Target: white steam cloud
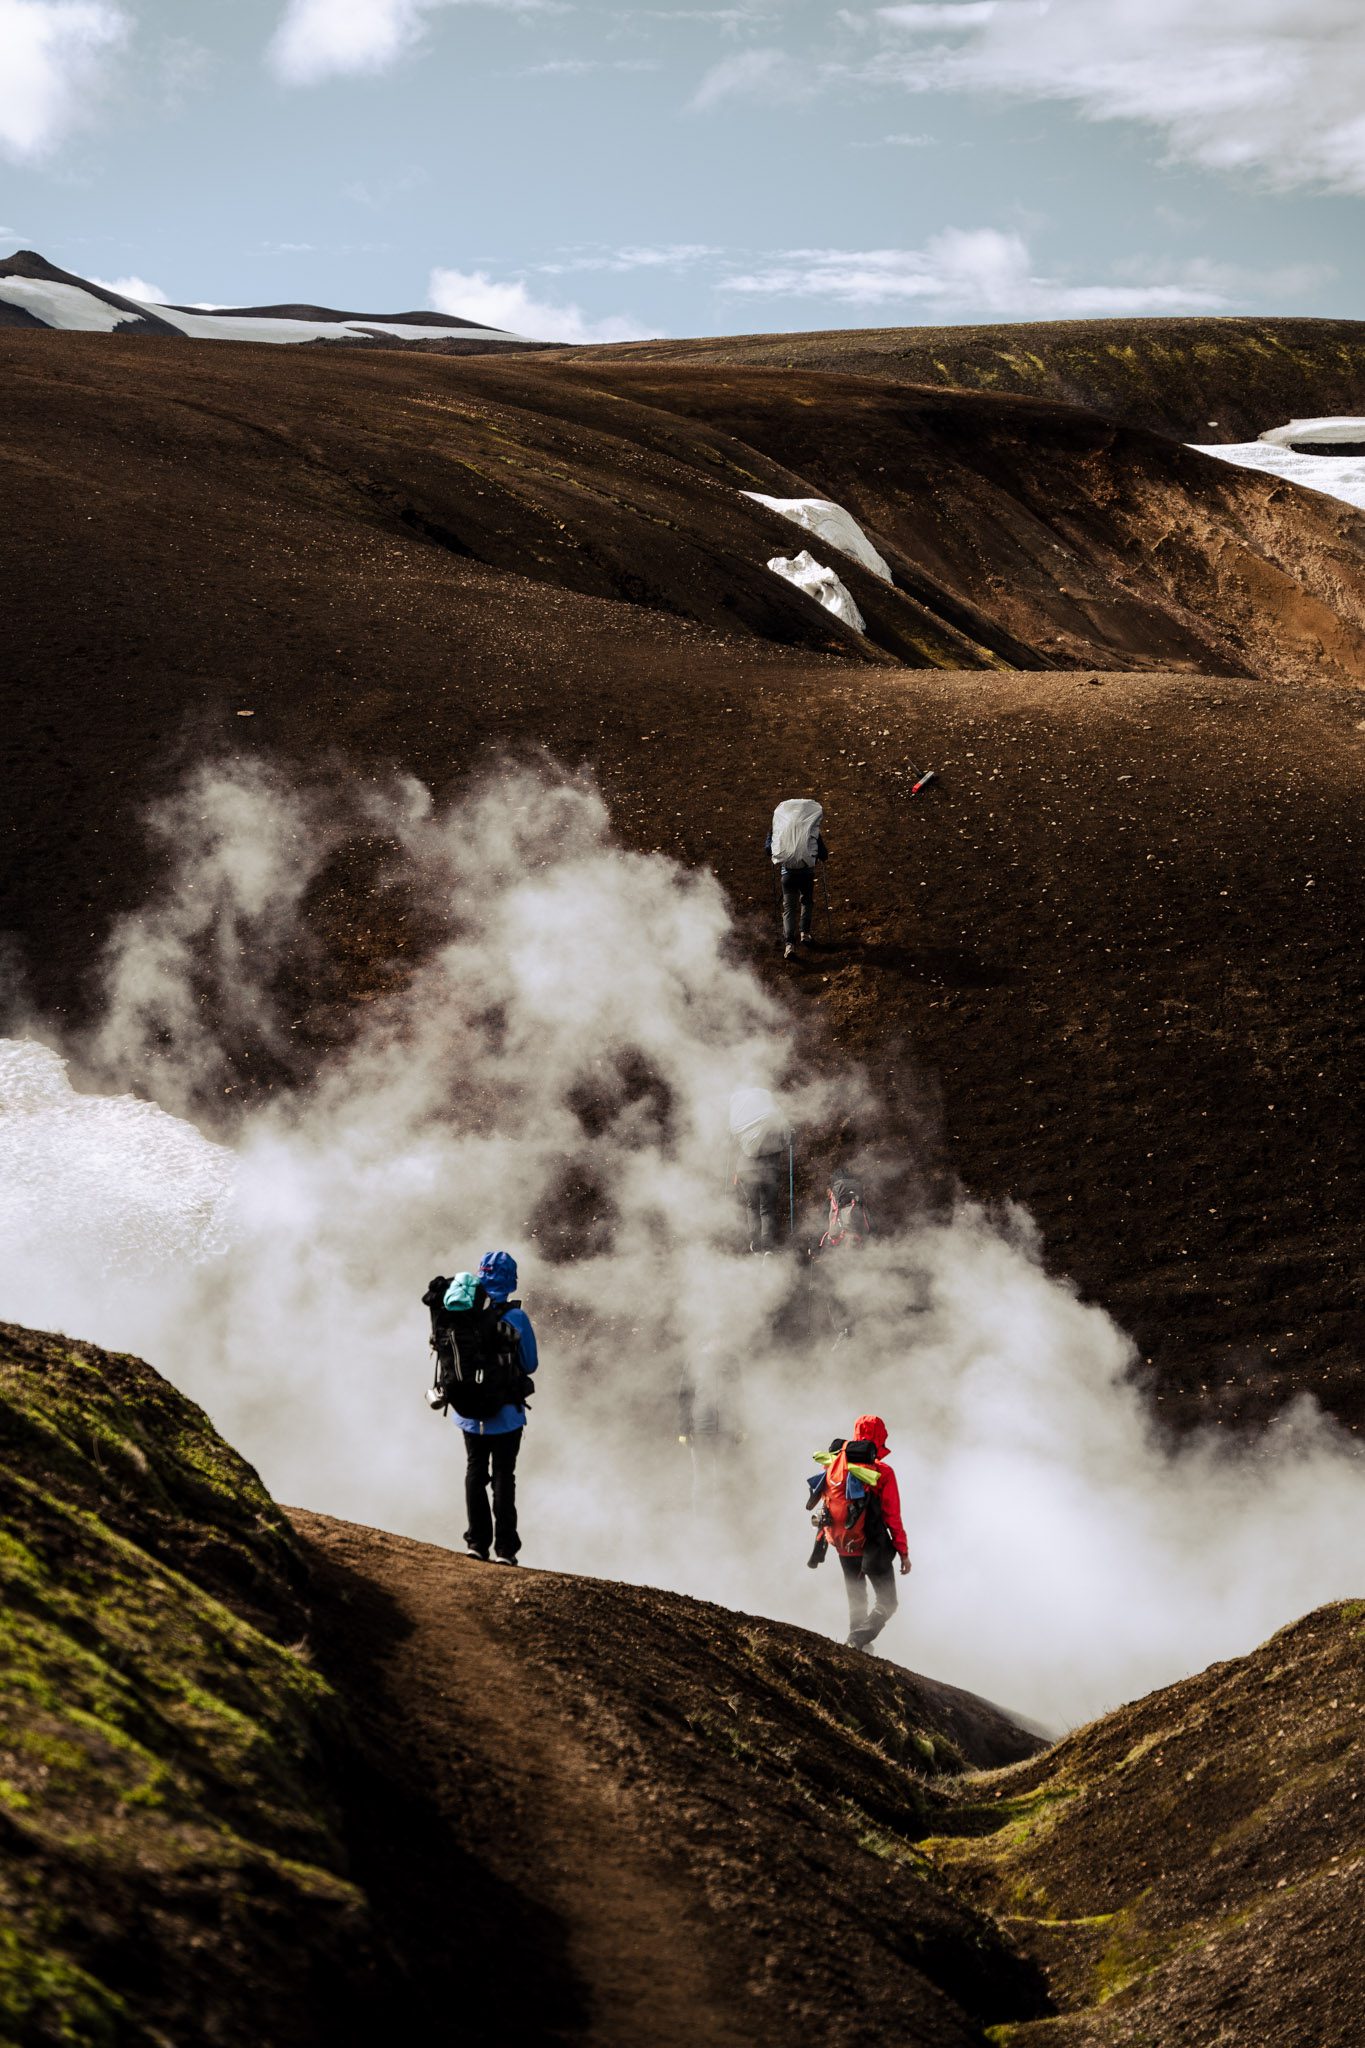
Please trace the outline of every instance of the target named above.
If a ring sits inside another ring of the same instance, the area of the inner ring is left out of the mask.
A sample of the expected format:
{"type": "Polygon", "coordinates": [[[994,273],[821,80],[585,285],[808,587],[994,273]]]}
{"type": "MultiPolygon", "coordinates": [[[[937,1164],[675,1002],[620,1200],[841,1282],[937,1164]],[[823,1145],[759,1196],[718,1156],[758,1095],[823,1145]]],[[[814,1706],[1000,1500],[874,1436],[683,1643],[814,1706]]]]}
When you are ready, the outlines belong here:
{"type": "Polygon", "coordinates": [[[1347,1593],[1365,1533],[1365,1475],[1338,1433],[1305,1403],[1252,1446],[1201,1437],[1176,1450],[1159,1440],[1125,1372],[1131,1348],[1112,1322],[1045,1274],[1027,1221],[962,1206],[820,1260],[741,1253],[726,1171],[728,1097],[738,1085],[770,1088],[806,1136],[845,1123],[875,1134],[876,1104],[859,1075],[801,1069],[787,1013],[738,959],[726,900],[712,878],[613,846],[603,805],[591,789],[517,770],[441,815],[412,781],[367,799],[350,820],[251,767],[203,773],[156,821],[172,862],[164,892],[111,942],[103,1024],[73,1055],[84,1092],[73,1092],[38,1042],[8,1043],[0,1081],[0,1315],[139,1351],[200,1401],[281,1498],[458,1546],[463,1528],[463,1449],[455,1428],[427,1413],[425,1283],[502,1244],[517,1255],[544,1362],[519,1472],[526,1561],[676,1588],[843,1636],[839,1573],[809,1573],[802,1502],[811,1453],[869,1409],[887,1418],[915,1564],[884,1653],[1060,1725],[1239,1650],[1318,1601],[1347,1593]],[[137,1084],[179,1111],[217,1085],[220,1035],[286,1033],[266,992],[288,957],[308,883],[356,824],[384,838],[448,934],[398,997],[366,1006],[360,1035],[304,1091],[268,1098],[226,1135],[108,1090],[137,1084]],[[677,1391],[685,1366],[719,1399],[722,1434],[713,1458],[678,1444],[677,1391]]]}

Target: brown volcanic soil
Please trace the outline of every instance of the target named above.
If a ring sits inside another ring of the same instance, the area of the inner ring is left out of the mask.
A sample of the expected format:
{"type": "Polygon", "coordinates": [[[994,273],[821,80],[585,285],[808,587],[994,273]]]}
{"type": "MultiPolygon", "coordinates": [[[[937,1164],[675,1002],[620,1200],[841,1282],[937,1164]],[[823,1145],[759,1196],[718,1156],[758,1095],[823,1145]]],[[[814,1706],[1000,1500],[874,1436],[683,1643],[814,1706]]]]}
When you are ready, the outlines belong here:
{"type": "MultiPolygon", "coordinates": [[[[757,851],[773,801],[807,785],[828,799],[840,922],[825,957],[794,975],[796,1000],[829,1050],[868,1062],[901,1130],[977,1197],[1023,1200],[1041,1222],[1049,1258],[1134,1330],[1170,1414],[1257,1415],[1306,1386],[1359,1426],[1361,941],[1357,800],[1364,719],[1365,521],[1344,508],[1054,405],[917,393],[817,375],[298,353],[16,332],[0,337],[6,391],[4,576],[17,598],[6,652],[4,745],[13,872],[3,914],[40,1003],[72,1016],[92,999],[90,961],[113,916],[141,901],[149,880],[137,809],[199,759],[240,747],[342,778],[406,767],[445,793],[498,747],[534,748],[599,774],[622,839],[715,867],[763,948],[772,880],[757,851]],[[834,494],[863,517],[897,573],[897,591],[844,564],[874,638],[852,636],[762,566],[805,536],[740,499],[739,488],[834,494]],[[940,785],[909,804],[913,772],[933,765],[940,785]]],[[[410,938],[357,855],[315,914],[330,957],[311,971],[310,1047],[344,1029],[344,1005],[391,978],[410,938]]]]}
{"type": "Polygon", "coordinates": [[[27,2048],[193,2048],[351,2048],[383,2039],[605,2048],[778,2048],[855,2024],[869,2048],[1025,2048],[1053,2038],[1094,2047],[1357,2048],[1363,2034],[1365,1602],[1323,1608],[1244,1657],[1137,1701],[1047,1749],[988,1702],[797,1630],[646,1588],[471,1563],[437,1547],[277,1506],[199,1411],[139,1360],[0,1325],[0,2035],[27,2048]]]}
{"type": "Polygon", "coordinates": [[[986,2025],[1043,2011],[1039,1976],[971,1905],[961,1905],[904,1841],[925,1826],[934,1782],[964,1763],[1031,1755],[1040,1745],[983,1702],[796,1631],[648,1589],[473,1563],[434,1546],[296,1511],[317,1570],[313,1644],[323,1670],[354,1707],[365,1759],[351,1813],[353,1872],[375,1910],[378,1939],[407,1964],[393,2025],[401,2039],[438,2039],[457,2006],[478,2039],[668,2048],[778,2048],[823,2025],[829,2004],[856,2003],[865,2040],[969,2048],[986,2025]]]}
{"type": "Polygon", "coordinates": [[[832,331],[638,342],[574,351],[574,359],[680,365],[746,365],[771,369],[809,369],[875,377],[879,382],[1044,397],[1099,411],[1110,418],[1197,443],[1233,443],[1296,418],[1365,412],[1365,323],[1345,320],[1189,317],[832,331]]]}
{"type": "Polygon", "coordinates": [[[665,2048],[825,2039],[832,2014],[856,2013],[859,2037],[880,2048],[966,2043],[1025,2048],[1054,2039],[1097,2047],[1358,2048],[1365,2022],[1358,1958],[1365,1933],[1363,1602],[1326,1607],[1239,1659],[1144,1698],[1043,1751],[982,1702],[797,1631],[643,1588],[474,1564],[437,1548],[313,1515],[294,1515],[316,1563],[314,1650],[364,1726],[372,1839],[356,1849],[355,1874],[377,1912],[377,1935],[422,1961],[396,2014],[415,2034],[457,1994],[443,1982],[441,1930],[453,1914],[477,1942],[503,2038],[665,2048]],[[461,1844],[448,1877],[394,1820],[424,1806],[430,1843],[461,1844]]]}
{"type": "Polygon", "coordinates": [[[1035,1762],[962,1786],[962,1804],[942,1838],[920,1843],[941,1870],[1000,1916],[1001,1924],[1043,1968],[1062,2018],[1001,2028],[997,2048],[1037,2048],[1060,2040],[1073,2048],[1145,2048],[1156,2042],[1203,2048],[1356,2048],[1365,2038],[1365,1988],[1358,1962],[1365,1949],[1365,1603],[1353,1601],[1321,1609],[1279,1633],[1250,1657],[1218,1665],[1084,1728],[1035,1762]]]}

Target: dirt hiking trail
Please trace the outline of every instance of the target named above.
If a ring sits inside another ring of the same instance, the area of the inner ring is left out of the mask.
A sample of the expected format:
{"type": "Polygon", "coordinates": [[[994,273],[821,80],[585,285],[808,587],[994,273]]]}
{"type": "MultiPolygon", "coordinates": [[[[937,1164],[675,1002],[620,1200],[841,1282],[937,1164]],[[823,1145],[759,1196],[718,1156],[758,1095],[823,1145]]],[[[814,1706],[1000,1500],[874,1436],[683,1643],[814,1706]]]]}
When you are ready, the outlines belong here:
{"type": "Polygon", "coordinates": [[[371,1900],[376,1967],[370,2002],[393,2039],[636,2048],[784,2048],[854,2000],[867,2042],[915,2041],[917,2048],[969,2048],[991,2023],[1033,2017],[1045,2007],[1038,1972],[973,1904],[957,1898],[908,1844],[925,1822],[935,1776],[1030,1756],[1039,1742],[986,1702],[794,1630],[644,1587],[468,1561],[448,1549],[293,1510],[314,1571],[311,1655],[347,1702],[343,1818],[353,1878],[371,1900]]]}
{"type": "MultiPolygon", "coordinates": [[[[557,1930],[548,1952],[534,1932],[489,1970],[485,1944],[474,1966],[524,2040],[590,2041],[603,2047],[738,2048],[755,2037],[731,1991],[706,1980],[708,1946],[683,1884],[639,1799],[608,1772],[492,1618],[518,1603],[518,1586],[489,1587],[494,1568],[432,1546],[299,1511],[292,1519],[315,1551],[332,1626],[322,1650],[359,1660],[371,1687],[368,1739],[389,1764],[406,1755],[413,1785],[482,1867],[469,1875],[490,1889],[490,1901],[446,1899],[447,1939],[454,1940],[466,1912],[481,1919],[491,1902],[515,1893],[517,1919],[532,1931],[541,1920],[557,1930]]],[[[482,1989],[466,1984],[458,2001],[463,2011],[482,1989]]],[[[396,1832],[389,1851],[400,1859],[410,1852],[396,1832]]]]}

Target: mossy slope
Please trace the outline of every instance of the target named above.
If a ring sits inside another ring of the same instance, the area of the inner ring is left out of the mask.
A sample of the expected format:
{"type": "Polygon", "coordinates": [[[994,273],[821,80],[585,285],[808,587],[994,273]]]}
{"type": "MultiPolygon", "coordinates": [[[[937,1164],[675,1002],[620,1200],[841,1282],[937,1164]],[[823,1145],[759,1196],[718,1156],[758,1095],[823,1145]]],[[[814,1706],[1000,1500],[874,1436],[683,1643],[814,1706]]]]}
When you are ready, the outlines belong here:
{"type": "Polygon", "coordinates": [[[1365,1988],[1358,1962],[1365,1949],[1365,1603],[1325,1607],[1281,1632],[1251,1656],[1221,1665],[1084,1727],[1044,1756],[985,1779],[964,1781],[949,1831],[923,1845],[955,1887],[964,1887],[1046,1970],[1059,2017],[1000,2030],[1000,2048],[1030,2048],[1054,2041],[1096,2048],[1358,2048],[1365,2039],[1365,1988]]]}
{"type": "Polygon", "coordinates": [[[1194,442],[1229,443],[1250,438],[1291,418],[1365,411],[1365,322],[1307,318],[1175,317],[820,332],[626,344],[572,355],[575,362],[589,359],[732,363],[862,373],[889,382],[1046,398],[1097,410],[1112,419],[1194,442]]]}
{"type": "Polygon", "coordinates": [[[303,1570],[293,1537],[254,1473],[214,1433],[206,1417],[138,1360],[0,1325],[0,1575],[4,1583],[0,1750],[0,2042],[284,2042],[320,2038],[342,1966],[363,1948],[364,1904],[344,1876],[344,1851],[327,1787],[325,1755],[336,1716],[331,1692],[291,1642],[301,1630],[303,1570]]]}

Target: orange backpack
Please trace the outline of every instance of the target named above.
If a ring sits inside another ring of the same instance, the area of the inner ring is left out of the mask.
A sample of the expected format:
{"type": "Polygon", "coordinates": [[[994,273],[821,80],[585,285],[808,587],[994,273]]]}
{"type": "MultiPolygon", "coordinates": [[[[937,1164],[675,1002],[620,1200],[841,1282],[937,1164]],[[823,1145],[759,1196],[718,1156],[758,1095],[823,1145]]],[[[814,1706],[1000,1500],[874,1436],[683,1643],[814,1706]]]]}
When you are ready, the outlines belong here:
{"type": "Polygon", "coordinates": [[[882,1477],[875,1464],[875,1447],[871,1442],[835,1440],[828,1452],[816,1454],[817,1462],[826,1469],[809,1482],[812,1518],[818,1531],[817,1551],[821,1543],[844,1557],[861,1558],[869,1548],[876,1548],[884,1537],[885,1527],[876,1493],[882,1477]]]}

